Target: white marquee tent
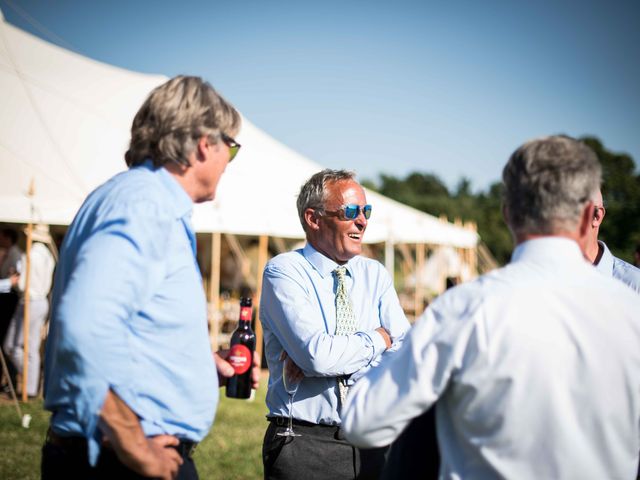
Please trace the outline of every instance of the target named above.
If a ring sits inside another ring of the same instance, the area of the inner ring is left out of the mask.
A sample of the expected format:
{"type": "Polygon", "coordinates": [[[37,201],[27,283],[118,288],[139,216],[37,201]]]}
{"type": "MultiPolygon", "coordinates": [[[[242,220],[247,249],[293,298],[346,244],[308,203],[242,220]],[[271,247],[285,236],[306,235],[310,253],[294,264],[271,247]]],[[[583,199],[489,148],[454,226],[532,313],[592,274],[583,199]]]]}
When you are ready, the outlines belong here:
{"type": "MultiPolygon", "coordinates": [[[[0,221],[18,223],[33,221],[66,226],[88,193],[115,173],[126,168],[123,157],[133,116],[150,90],[166,80],[164,76],[142,74],[103,64],[46,42],[7,23],[0,12],[0,221]],[[34,188],[32,198],[27,195],[31,182],[34,188]]],[[[196,231],[303,238],[295,208],[295,196],[301,184],[321,167],[280,143],[244,119],[242,131],[238,138],[243,147],[239,156],[228,168],[220,184],[216,200],[197,206],[194,213],[196,231]]],[[[472,248],[478,241],[477,233],[447,223],[372,192],[368,192],[369,202],[374,205],[374,213],[365,237],[368,242],[409,242],[472,248]]]]}

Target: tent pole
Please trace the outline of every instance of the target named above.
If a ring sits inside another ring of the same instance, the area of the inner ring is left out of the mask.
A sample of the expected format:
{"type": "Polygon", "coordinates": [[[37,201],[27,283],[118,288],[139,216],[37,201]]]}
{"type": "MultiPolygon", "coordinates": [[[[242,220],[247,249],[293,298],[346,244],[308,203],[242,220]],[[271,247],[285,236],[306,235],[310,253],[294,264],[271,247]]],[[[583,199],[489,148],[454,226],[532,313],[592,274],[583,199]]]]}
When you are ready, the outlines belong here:
{"type": "Polygon", "coordinates": [[[25,273],[26,277],[24,294],[23,317],[23,357],[22,380],[22,401],[26,402],[28,398],[27,390],[28,376],[29,335],[30,313],[30,284],[31,258],[30,256],[32,244],[32,236],[33,226],[31,222],[27,226],[26,259],[26,266],[25,273]]]}
{"type": "Polygon", "coordinates": [[[395,263],[394,254],[394,244],[391,239],[387,239],[385,243],[385,266],[390,275],[393,281],[394,275],[394,261],[395,263]]]}
{"type": "Polygon", "coordinates": [[[220,304],[219,300],[220,290],[220,272],[221,250],[221,234],[213,231],[211,239],[211,266],[209,288],[209,293],[210,305],[212,306],[211,313],[211,318],[210,341],[214,352],[218,350],[218,336],[220,328],[220,304]]]}
{"type": "Polygon", "coordinates": [[[268,253],[269,235],[261,235],[259,238],[258,265],[257,272],[255,300],[256,320],[255,324],[256,342],[256,350],[260,359],[262,359],[262,354],[263,332],[260,317],[260,298],[261,294],[263,273],[268,257],[268,253]]]}
{"type": "Polygon", "coordinates": [[[415,279],[414,312],[416,321],[422,312],[423,300],[422,277],[422,273],[424,269],[424,263],[425,253],[424,244],[420,243],[416,243],[416,250],[415,279]]]}

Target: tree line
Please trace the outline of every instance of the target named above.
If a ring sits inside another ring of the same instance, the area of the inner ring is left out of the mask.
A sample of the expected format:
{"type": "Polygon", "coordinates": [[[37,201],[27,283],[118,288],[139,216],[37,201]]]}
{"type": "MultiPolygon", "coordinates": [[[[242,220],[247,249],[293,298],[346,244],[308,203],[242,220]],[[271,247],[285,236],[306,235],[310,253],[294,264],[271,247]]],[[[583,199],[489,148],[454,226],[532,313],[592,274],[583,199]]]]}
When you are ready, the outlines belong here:
{"type": "MultiPolygon", "coordinates": [[[[363,185],[398,201],[435,216],[445,215],[450,219],[459,218],[465,221],[474,221],[478,226],[478,234],[500,264],[508,263],[513,247],[513,241],[502,216],[502,185],[500,181],[492,184],[485,191],[473,192],[471,182],[468,178],[462,177],[454,189],[450,190],[442,180],[432,173],[411,172],[404,179],[386,174],[379,174],[377,181],[363,180],[363,185]]],[[[602,189],[606,211],[605,219],[600,229],[600,239],[604,241],[615,255],[627,261],[632,262],[634,249],[640,242],[640,178],[633,158],[625,153],[616,153],[606,149],[600,140],[592,136],[580,138],[595,151],[599,158],[603,168],[603,182],[602,189]]]]}

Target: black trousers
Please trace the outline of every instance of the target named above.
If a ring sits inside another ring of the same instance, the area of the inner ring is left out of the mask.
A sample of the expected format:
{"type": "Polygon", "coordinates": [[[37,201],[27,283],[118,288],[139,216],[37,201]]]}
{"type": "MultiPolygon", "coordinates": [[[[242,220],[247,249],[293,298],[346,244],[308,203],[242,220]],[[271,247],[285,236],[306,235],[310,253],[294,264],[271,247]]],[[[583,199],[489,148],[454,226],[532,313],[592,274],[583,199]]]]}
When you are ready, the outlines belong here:
{"type": "Polygon", "coordinates": [[[422,415],[413,419],[407,427],[391,446],[387,461],[382,476],[382,480],[393,480],[399,478],[428,479],[437,479],[439,475],[440,457],[436,433],[435,405],[422,415]]]}
{"type": "MultiPolygon", "coordinates": [[[[139,480],[148,478],[134,472],[120,462],[113,450],[103,447],[100,453],[97,464],[93,467],[89,464],[87,444],[86,440],[79,437],[73,437],[62,444],[47,439],[42,449],[41,480],[81,479],[86,480],[139,480]]],[[[177,480],[198,480],[198,474],[194,462],[186,452],[181,452],[184,462],[179,468],[177,480]]]]}
{"type": "Polygon", "coordinates": [[[7,293],[0,293],[0,346],[4,345],[4,341],[8,328],[16,309],[19,297],[15,292],[12,291],[7,293]]]}
{"type": "Polygon", "coordinates": [[[263,445],[264,478],[271,480],[296,480],[329,479],[334,480],[347,479],[370,480],[379,479],[383,468],[388,447],[373,449],[360,449],[353,446],[345,440],[339,427],[319,425],[298,421],[294,422],[294,431],[302,435],[298,437],[281,437],[276,434],[286,429],[286,419],[272,419],[265,434],[263,445]]]}

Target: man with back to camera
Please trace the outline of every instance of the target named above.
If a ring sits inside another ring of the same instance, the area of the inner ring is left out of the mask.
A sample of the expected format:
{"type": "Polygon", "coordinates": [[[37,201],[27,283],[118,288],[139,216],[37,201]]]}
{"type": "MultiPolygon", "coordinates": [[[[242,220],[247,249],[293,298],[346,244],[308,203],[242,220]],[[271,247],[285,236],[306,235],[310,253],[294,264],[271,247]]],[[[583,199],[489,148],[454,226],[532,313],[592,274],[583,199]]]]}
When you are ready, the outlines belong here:
{"type": "Polygon", "coordinates": [[[610,251],[604,242],[598,239],[600,226],[602,223],[606,214],[602,193],[598,190],[595,200],[594,213],[587,240],[586,255],[589,261],[601,272],[606,275],[611,276],[621,281],[640,294],[640,269],[612,255],[610,251]]]}
{"type": "MultiPolygon", "coordinates": [[[[191,221],[192,204],[213,200],[220,177],[241,146],[232,139],[240,131],[240,114],[207,83],[198,77],[177,76],[153,90],[132,121],[130,148],[125,156],[129,170],[119,174],[95,190],[84,203],[66,234],[54,282],[51,327],[46,347],[45,368],[45,408],[52,412],[47,440],[43,448],[42,479],[75,478],[163,478],[195,479],[199,477],[191,457],[193,446],[207,434],[212,423],[218,399],[218,377],[232,376],[234,368],[217,355],[212,355],[207,328],[206,302],[196,259],[196,238],[191,221]]],[[[254,368],[254,385],[259,372],[254,368]]]]}
{"type": "Polygon", "coordinates": [[[441,460],[440,478],[635,478],[639,450],[640,424],[640,298],[625,285],[594,270],[584,255],[602,171],[595,153],[582,143],[562,135],[530,141],[515,151],[503,171],[505,217],[517,244],[509,265],[448,291],[433,302],[412,329],[399,352],[356,384],[346,404],[344,419],[346,437],[358,446],[377,447],[391,443],[408,423],[438,400],[437,426],[441,460]]]}
{"type": "Polygon", "coordinates": [[[409,326],[388,273],[379,262],[361,256],[363,236],[373,207],[367,204],[364,189],[355,181],[353,173],[342,170],[323,170],[310,178],[302,187],[297,200],[298,214],[307,238],[306,247],[274,257],[265,268],[260,311],[264,329],[265,351],[270,374],[267,399],[269,425],[263,443],[264,474],[266,479],[298,479],[311,475],[315,478],[340,479],[377,478],[384,462],[385,449],[359,450],[345,441],[341,429],[341,410],[347,390],[369,369],[398,348],[409,326]],[[294,430],[302,436],[290,438],[278,436],[285,428],[289,414],[288,397],[283,385],[282,364],[284,356],[289,356],[304,374],[293,403],[294,430]]]}

